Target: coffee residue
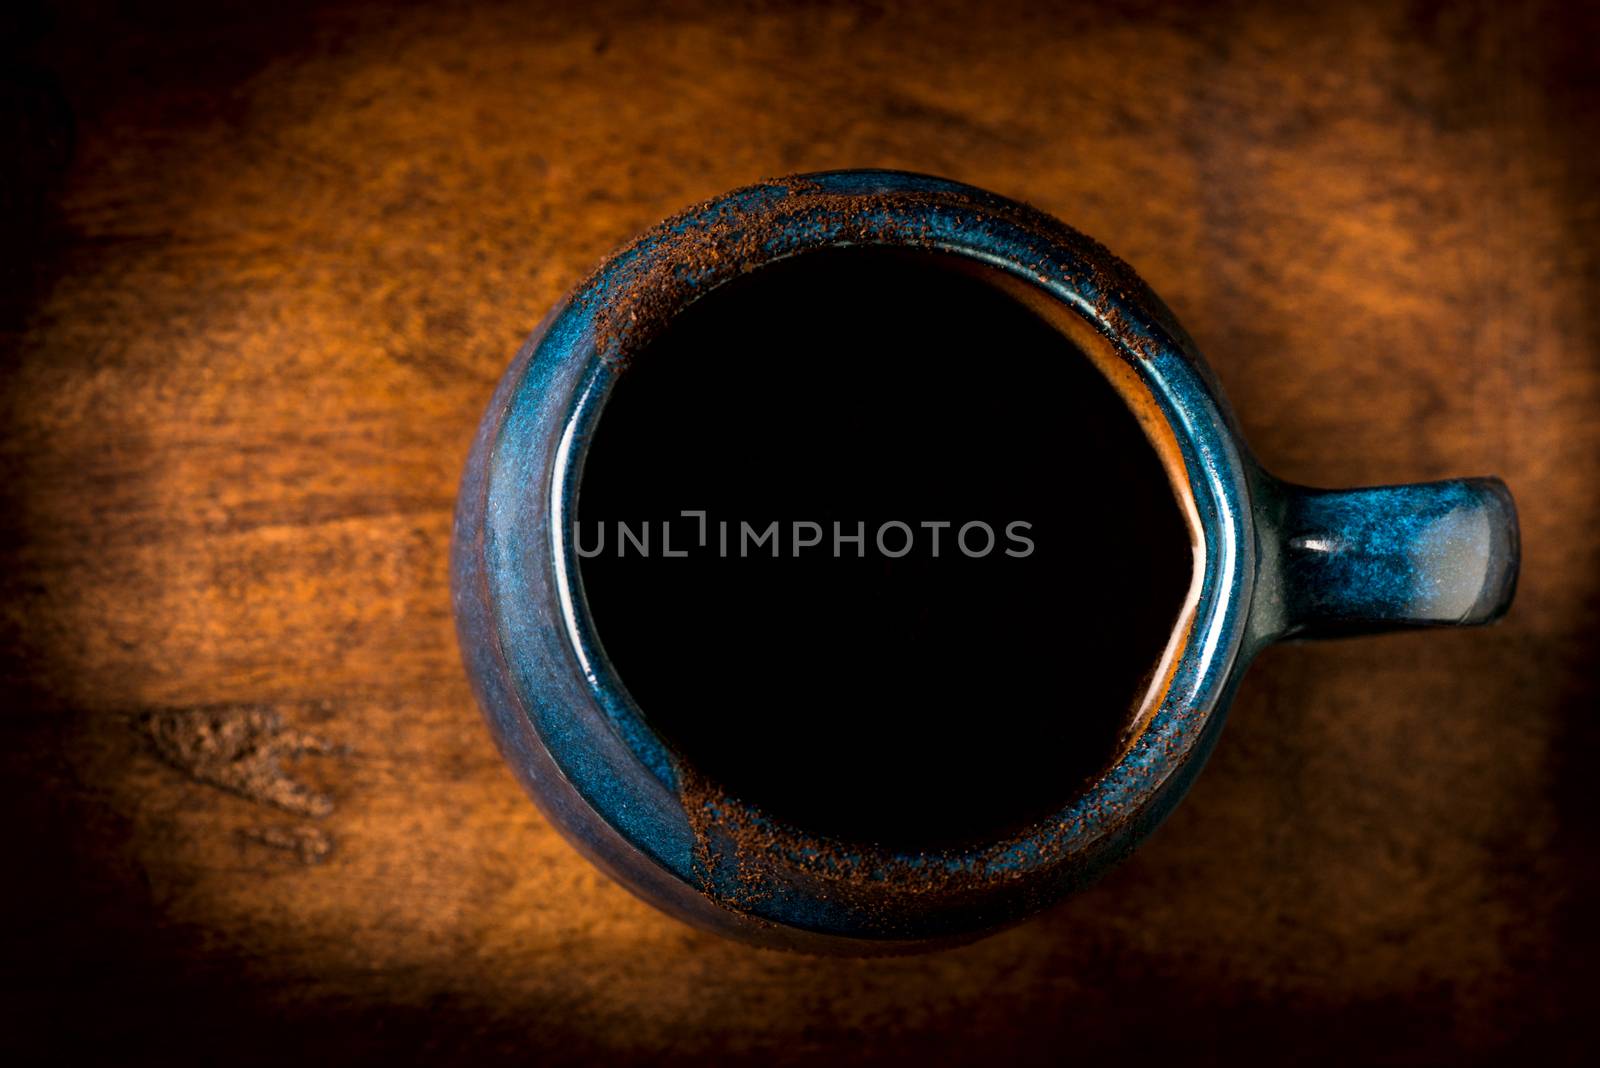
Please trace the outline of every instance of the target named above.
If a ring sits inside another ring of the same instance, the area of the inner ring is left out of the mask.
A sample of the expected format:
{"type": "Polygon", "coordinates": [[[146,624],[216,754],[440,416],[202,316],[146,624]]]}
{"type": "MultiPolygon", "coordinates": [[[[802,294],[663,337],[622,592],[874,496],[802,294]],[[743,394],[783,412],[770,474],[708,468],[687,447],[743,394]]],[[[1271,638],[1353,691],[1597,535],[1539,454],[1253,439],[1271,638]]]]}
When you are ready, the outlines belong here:
{"type": "Polygon", "coordinates": [[[1038,260],[1028,265],[1037,280],[1048,281],[1053,275],[1092,299],[1097,317],[1141,357],[1152,358],[1158,349],[1148,330],[1130,321],[1117,302],[1131,303],[1152,309],[1160,327],[1172,336],[1183,337],[1176,323],[1130,267],[1093,239],[1029,205],[984,193],[937,190],[844,194],[827,192],[814,177],[802,175],[775,179],[694,206],[656,225],[599,268],[578,288],[593,311],[593,340],[601,359],[619,369],[685,304],[712,285],[771,261],[770,247],[795,228],[824,220],[836,229],[830,244],[884,244],[910,248],[940,247],[928,222],[906,223],[901,211],[918,205],[953,217],[964,230],[1002,222],[1070,251],[1079,271],[1038,260]],[[758,199],[763,192],[778,194],[770,199],[758,199]]]}

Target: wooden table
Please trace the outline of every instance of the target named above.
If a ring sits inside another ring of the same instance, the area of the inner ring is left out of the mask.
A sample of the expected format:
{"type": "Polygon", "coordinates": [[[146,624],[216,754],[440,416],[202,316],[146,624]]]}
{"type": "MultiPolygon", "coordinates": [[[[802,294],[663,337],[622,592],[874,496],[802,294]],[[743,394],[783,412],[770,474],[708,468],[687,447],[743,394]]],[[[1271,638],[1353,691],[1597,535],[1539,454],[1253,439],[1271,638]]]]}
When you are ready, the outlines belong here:
{"type": "Polygon", "coordinates": [[[3,1044],[114,1057],[566,1063],[591,1059],[853,1063],[890,1055],[993,1064],[1156,1055],[1301,1063],[1577,1059],[1589,1042],[1597,921],[1595,628],[1600,621],[1600,192],[1593,17],[1561,5],[1345,6],[1291,15],[1271,5],[1088,7],[1052,16],[995,10],[682,6],[205,7],[168,1],[141,17],[72,5],[14,34],[6,91],[14,113],[0,437],[0,666],[8,881],[3,1044]],[[1252,668],[1219,749],[1190,799],[1133,859],[1046,918],[961,950],[886,961],[815,959],[752,950],[683,928],[608,883],[564,844],[520,793],[480,724],[457,658],[445,587],[451,504],[469,436],[500,370],[546,308],[611,247],[680,206],[764,175],[863,164],[934,171],[1025,199],[1097,236],[1134,264],[1177,311],[1215,365],[1263,462],[1286,478],[1329,486],[1501,473],[1522,506],[1526,564],[1516,610],[1500,628],[1276,648],[1252,668]]]}

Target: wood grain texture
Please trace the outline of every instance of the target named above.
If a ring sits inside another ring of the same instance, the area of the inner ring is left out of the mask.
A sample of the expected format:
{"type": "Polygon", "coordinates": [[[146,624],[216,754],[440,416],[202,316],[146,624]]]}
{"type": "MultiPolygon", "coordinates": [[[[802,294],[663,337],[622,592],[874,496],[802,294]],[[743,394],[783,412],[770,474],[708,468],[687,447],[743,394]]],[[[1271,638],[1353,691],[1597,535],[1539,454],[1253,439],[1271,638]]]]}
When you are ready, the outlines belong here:
{"type": "Polygon", "coordinates": [[[1053,13],[919,6],[530,5],[199,7],[166,3],[132,14],[72,4],[18,23],[7,90],[16,122],[0,395],[0,766],[9,848],[1,1045],[119,1059],[567,1061],[859,1062],[894,1057],[1033,1063],[1167,1053],[1205,1061],[1442,1062],[1586,1059],[1597,949],[1595,630],[1600,621],[1600,196],[1593,16],[1559,4],[1351,5],[1294,14],[1271,4],[1085,6],[1053,13]],[[938,172],[1031,202],[1096,236],[1132,263],[1172,305],[1220,373],[1259,457],[1280,476],[1328,486],[1500,473],[1521,505],[1526,559],[1517,608],[1500,628],[1275,648],[1251,670],[1218,751],[1190,799],[1130,862],[1044,919],[959,951],[881,961],[815,959],[751,950],[682,928],[609,883],[566,847],[519,792],[477,718],[454,647],[444,568],[456,477],[491,384],[544,310],[611,248],[678,207],[765,175],[846,165],[938,172]],[[74,152],[65,159],[55,99],[74,117],[74,152]]]}

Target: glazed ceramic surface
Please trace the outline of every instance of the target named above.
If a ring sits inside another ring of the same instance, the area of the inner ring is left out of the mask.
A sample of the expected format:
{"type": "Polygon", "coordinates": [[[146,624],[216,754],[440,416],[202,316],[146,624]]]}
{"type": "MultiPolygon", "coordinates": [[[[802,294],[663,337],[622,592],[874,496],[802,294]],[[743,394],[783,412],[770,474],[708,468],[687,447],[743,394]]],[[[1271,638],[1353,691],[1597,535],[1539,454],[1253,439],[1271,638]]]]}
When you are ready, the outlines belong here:
{"type": "Polygon", "coordinates": [[[815,950],[876,951],[957,941],[1021,920],[1098,874],[1137,844],[1181,798],[1217,738],[1230,694],[1254,655],[1272,641],[1408,627],[1486,623],[1504,614],[1514,591],[1518,555],[1516,513],[1503,483],[1490,478],[1346,491],[1310,490],[1273,480],[1248,456],[1214,378],[1173,316],[1124,263],[1084,235],[1023,205],[951,181],[894,172],[849,170],[787,179],[737,190],[665,222],[614,256],[548,316],[518,354],[493,396],[468,461],[456,513],[452,562],[453,598],[464,658],[481,706],[505,757],[552,822],[596,864],[647,900],[690,923],[758,943],[815,950]],[[703,787],[652,731],[599,648],[582,594],[570,531],[585,444],[610,388],[641,341],[695,298],[744,271],[808,250],[844,244],[892,246],[964,256],[1005,273],[1041,303],[1104,341],[1156,411],[1187,486],[1200,547],[1186,630],[1153,711],[1116,763],[1060,812],[1004,840],[944,851],[908,853],[822,840],[703,787]]]}

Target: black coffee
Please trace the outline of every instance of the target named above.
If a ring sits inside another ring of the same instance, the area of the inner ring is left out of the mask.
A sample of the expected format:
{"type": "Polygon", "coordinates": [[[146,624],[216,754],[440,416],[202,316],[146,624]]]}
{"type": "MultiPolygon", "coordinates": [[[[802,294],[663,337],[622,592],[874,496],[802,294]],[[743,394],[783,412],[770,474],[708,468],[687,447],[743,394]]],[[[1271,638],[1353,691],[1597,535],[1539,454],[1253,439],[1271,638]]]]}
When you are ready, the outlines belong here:
{"type": "Polygon", "coordinates": [[[645,716],[679,753],[728,791],[810,831],[909,848],[965,843],[1004,833],[1058,809],[1110,759],[1170,636],[1191,579],[1190,536],[1157,455],[1123,402],[1081,349],[971,268],[934,255],[857,249],[813,253],[761,269],[704,297],[637,355],[617,383],[590,444],[579,500],[581,577],[601,644],[645,716]]]}

